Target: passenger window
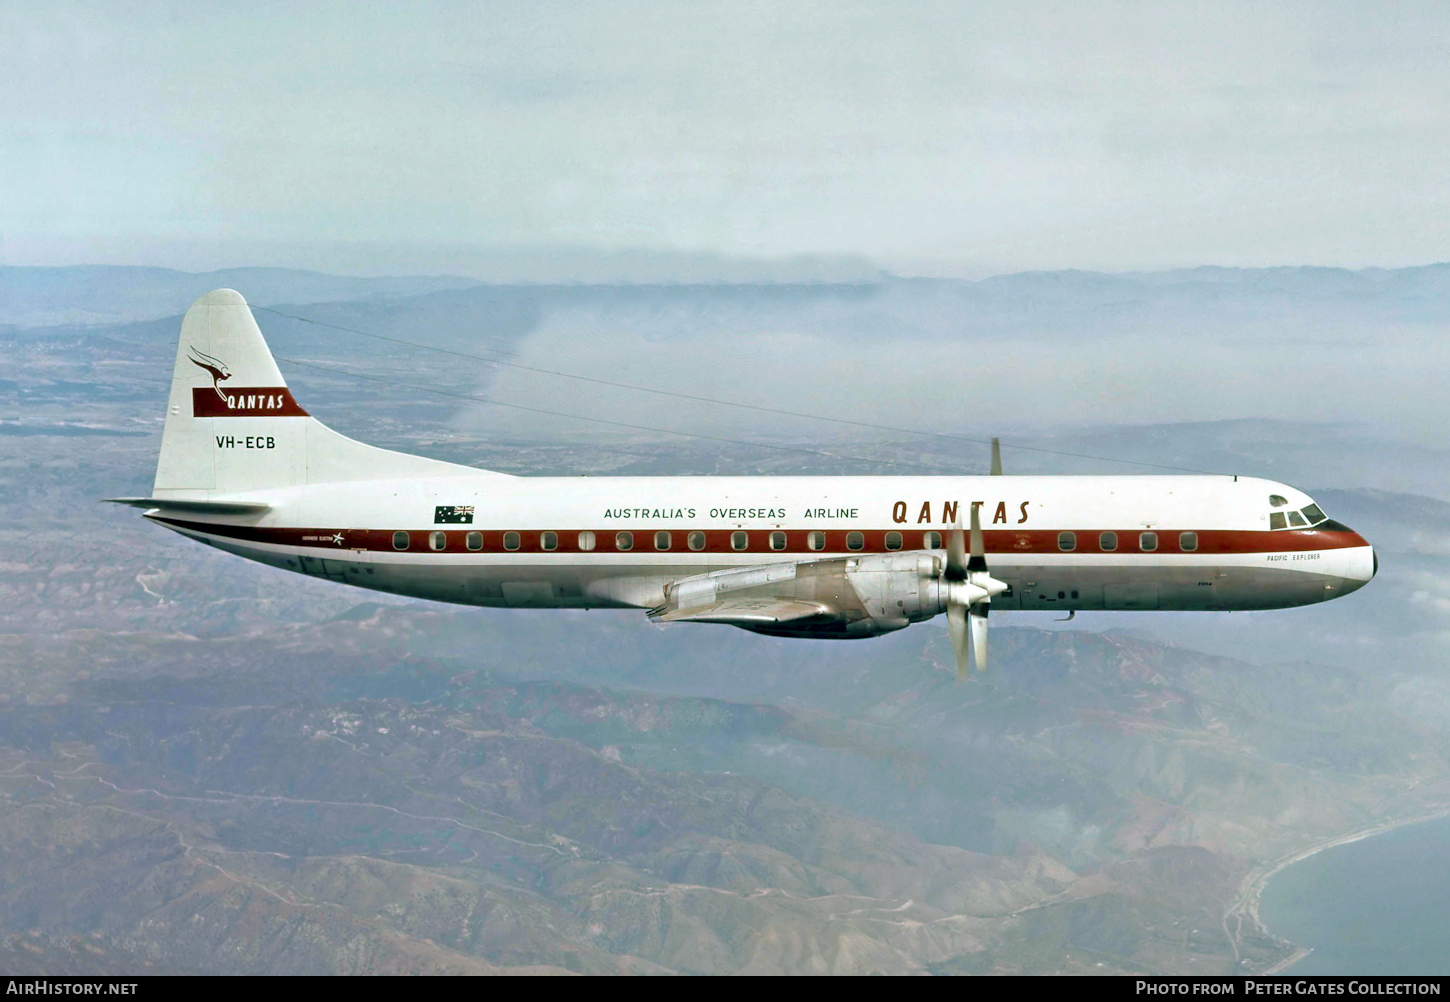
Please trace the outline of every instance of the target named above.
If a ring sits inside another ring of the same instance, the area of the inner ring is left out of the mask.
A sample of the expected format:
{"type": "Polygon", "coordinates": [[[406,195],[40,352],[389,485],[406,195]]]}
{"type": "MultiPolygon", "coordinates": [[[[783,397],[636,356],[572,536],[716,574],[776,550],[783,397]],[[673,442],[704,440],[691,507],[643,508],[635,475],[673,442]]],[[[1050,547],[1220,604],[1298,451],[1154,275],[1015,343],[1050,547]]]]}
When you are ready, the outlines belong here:
{"type": "Polygon", "coordinates": [[[556,533],[551,531],[546,531],[541,534],[541,548],[546,551],[555,551],[558,547],[558,538],[556,533]]]}
{"type": "Polygon", "coordinates": [[[517,551],[520,547],[520,537],[519,533],[510,531],[505,533],[503,537],[503,544],[506,550],[513,551],[517,551]]]}
{"type": "Polygon", "coordinates": [[[786,532],[775,531],[770,534],[770,548],[777,551],[784,550],[787,544],[786,532]]]}
{"type": "Polygon", "coordinates": [[[578,535],[578,546],[579,550],[586,552],[595,550],[596,542],[595,534],[591,531],[581,531],[578,535]]]}
{"type": "Polygon", "coordinates": [[[446,548],[446,536],[444,532],[440,531],[435,531],[430,533],[429,540],[430,549],[438,552],[446,548]]]}
{"type": "Polygon", "coordinates": [[[1280,512],[1271,512],[1269,518],[1270,530],[1279,530],[1287,528],[1287,523],[1284,513],[1280,512]]]}
{"type": "Polygon", "coordinates": [[[942,549],[942,536],[940,532],[933,531],[924,532],[923,543],[925,549],[942,549]]]}
{"type": "Polygon", "coordinates": [[[1155,551],[1158,546],[1158,541],[1157,534],[1152,532],[1145,532],[1140,534],[1140,550],[1147,552],[1155,551]]]}
{"type": "Polygon", "coordinates": [[[902,548],[903,542],[901,533],[897,531],[888,531],[885,537],[885,549],[894,551],[902,548]]]}
{"type": "Polygon", "coordinates": [[[746,532],[740,531],[732,532],[731,539],[731,546],[733,550],[740,551],[745,550],[748,545],[748,536],[746,532]]]}
{"type": "Polygon", "coordinates": [[[1288,503],[1286,498],[1277,494],[1269,495],[1269,504],[1273,507],[1283,507],[1288,503]]]}
{"type": "Polygon", "coordinates": [[[1198,546],[1198,540],[1195,532],[1182,532],[1179,536],[1179,546],[1181,551],[1186,552],[1192,552],[1197,550],[1198,546]]]}
{"type": "Polygon", "coordinates": [[[410,538],[409,533],[402,531],[398,531],[393,534],[393,545],[396,550],[407,550],[410,545],[410,538]]]}
{"type": "Polygon", "coordinates": [[[1058,538],[1058,546],[1060,551],[1070,551],[1075,550],[1076,544],[1075,533],[1071,532],[1060,532],[1058,538]]]}
{"type": "Polygon", "coordinates": [[[480,551],[483,547],[483,540],[482,533],[477,531],[472,531],[467,533],[465,540],[467,549],[471,551],[480,551]]]}
{"type": "Polygon", "coordinates": [[[807,544],[809,549],[815,551],[823,550],[825,546],[825,534],[820,531],[811,531],[807,537],[807,544]]]}
{"type": "Polygon", "coordinates": [[[860,532],[849,532],[846,537],[846,541],[848,549],[854,551],[861,551],[864,547],[864,535],[860,532]]]}
{"type": "Polygon", "coordinates": [[[672,541],[671,534],[666,531],[657,531],[654,535],[654,546],[657,551],[666,551],[670,549],[672,541]]]}
{"type": "Polygon", "coordinates": [[[632,532],[622,531],[616,534],[616,546],[617,550],[624,551],[632,550],[634,543],[632,532]]]}
{"type": "Polygon", "coordinates": [[[1313,525],[1325,520],[1327,518],[1317,504],[1312,504],[1303,509],[1303,516],[1308,520],[1309,524],[1313,525]]]}
{"type": "Polygon", "coordinates": [[[1116,551],[1118,543],[1116,532],[1104,532],[1100,534],[1099,543],[1100,550],[1107,552],[1116,551]]]}
{"type": "Polygon", "coordinates": [[[700,531],[691,531],[687,537],[687,544],[689,549],[693,551],[699,551],[704,549],[706,544],[706,537],[704,532],[700,531]]]}
{"type": "Polygon", "coordinates": [[[1301,527],[1307,524],[1300,512],[1292,510],[1287,513],[1288,522],[1291,527],[1301,527]]]}

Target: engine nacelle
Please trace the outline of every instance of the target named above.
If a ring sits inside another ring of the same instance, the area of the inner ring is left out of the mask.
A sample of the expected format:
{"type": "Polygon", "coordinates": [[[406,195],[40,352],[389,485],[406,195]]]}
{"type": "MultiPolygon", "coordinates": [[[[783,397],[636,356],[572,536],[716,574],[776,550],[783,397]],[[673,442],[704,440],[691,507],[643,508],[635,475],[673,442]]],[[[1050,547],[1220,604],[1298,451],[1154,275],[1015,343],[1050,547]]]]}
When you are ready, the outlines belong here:
{"type": "Polygon", "coordinates": [[[687,620],[723,623],[775,636],[851,639],[882,635],[932,617],[944,610],[945,588],[940,580],[944,559],[923,550],[723,569],[674,581],[665,586],[665,604],[651,611],[651,617],[664,622],[687,620]],[[796,612],[803,606],[816,611],[776,621],[769,618],[774,608],[793,605],[796,612]]]}
{"type": "Polygon", "coordinates": [[[893,631],[933,617],[943,610],[944,604],[940,581],[942,559],[920,551],[879,554],[846,560],[845,577],[860,601],[869,618],[850,624],[851,632],[861,635],[874,635],[893,631]]]}

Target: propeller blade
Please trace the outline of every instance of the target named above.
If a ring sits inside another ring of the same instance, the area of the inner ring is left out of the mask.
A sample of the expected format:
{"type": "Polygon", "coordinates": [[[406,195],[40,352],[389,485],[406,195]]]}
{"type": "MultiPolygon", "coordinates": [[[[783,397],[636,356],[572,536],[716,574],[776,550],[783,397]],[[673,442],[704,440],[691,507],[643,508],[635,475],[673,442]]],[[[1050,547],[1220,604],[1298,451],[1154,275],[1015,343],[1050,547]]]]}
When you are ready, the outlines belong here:
{"type": "Polygon", "coordinates": [[[982,531],[980,521],[980,505],[973,503],[970,507],[970,558],[966,565],[968,572],[987,572],[985,557],[982,531]]]}
{"type": "Polygon", "coordinates": [[[953,601],[947,608],[947,618],[956,661],[958,683],[963,681],[969,673],[968,652],[968,628],[966,606],[953,601]]]}
{"type": "Polygon", "coordinates": [[[959,518],[949,534],[945,575],[946,581],[961,581],[966,580],[968,568],[962,525],[959,518]]]}
{"type": "Polygon", "coordinates": [[[990,475],[997,476],[1003,475],[1000,442],[999,438],[993,437],[991,440],[991,460],[990,475]]]}
{"type": "MultiPolygon", "coordinates": [[[[990,602],[985,600],[974,604],[968,610],[969,614],[970,632],[977,672],[985,672],[987,664],[987,631],[989,607],[990,602]]],[[[959,673],[961,669],[959,661],[959,673]]]]}

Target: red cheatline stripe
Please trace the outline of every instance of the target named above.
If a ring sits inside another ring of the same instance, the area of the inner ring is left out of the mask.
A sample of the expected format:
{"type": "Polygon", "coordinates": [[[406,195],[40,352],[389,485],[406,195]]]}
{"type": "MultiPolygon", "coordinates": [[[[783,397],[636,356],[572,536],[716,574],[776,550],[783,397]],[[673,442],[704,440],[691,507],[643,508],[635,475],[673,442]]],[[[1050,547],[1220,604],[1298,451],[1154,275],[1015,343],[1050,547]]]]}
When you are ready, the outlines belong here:
{"type": "MultiPolygon", "coordinates": [[[[552,530],[557,549],[545,551],[542,540],[548,530],[393,529],[325,528],[264,528],[191,521],[151,515],[154,520],[181,529],[204,532],[237,540],[316,548],[333,552],[356,550],[395,552],[394,533],[406,532],[409,551],[459,553],[585,553],[579,546],[580,530],[552,530]],[[430,538],[439,533],[444,540],[442,550],[433,551],[430,538]],[[507,549],[505,536],[517,536],[517,549],[507,549]],[[470,535],[478,549],[469,549],[470,535]]],[[[621,552],[616,545],[617,533],[631,533],[634,553],[673,552],[787,554],[808,556],[856,552],[873,553],[926,548],[924,530],[741,530],[717,529],[699,530],[630,528],[593,530],[596,554],[621,552]],[[744,531],[748,544],[742,551],[733,547],[732,536],[744,531]],[[657,550],[655,537],[658,532],[668,532],[668,549],[657,550]],[[689,536],[701,532],[705,545],[692,550],[689,536]],[[812,549],[811,537],[819,531],[824,545],[812,549]],[[861,536],[859,551],[851,551],[851,535],[861,536]],[[772,537],[784,535],[784,547],[772,547],[772,537]],[[900,537],[900,545],[888,546],[888,536],[900,537]]],[[[1061,551],[1058,538],[1067,530],[998,530],[983,530],[984,546],[988,553],[1127,555],[1186,553],[1179,546],[1180,532],[1192,532],[1197,538],[1196,554],[1245,554],[1326,550],[1369,545],[1358,533],[1309,529],[1280,531],[1206,530],[1156,530],[1157,550],[1139,549],[1140,530],[1117,531],[1117,550],[1107,551],[1098,546],[1103,530],[1075,531],[1075,549],[1061,551]]],[[[935,531],[945,543],[946,529],[935,531]]]]}

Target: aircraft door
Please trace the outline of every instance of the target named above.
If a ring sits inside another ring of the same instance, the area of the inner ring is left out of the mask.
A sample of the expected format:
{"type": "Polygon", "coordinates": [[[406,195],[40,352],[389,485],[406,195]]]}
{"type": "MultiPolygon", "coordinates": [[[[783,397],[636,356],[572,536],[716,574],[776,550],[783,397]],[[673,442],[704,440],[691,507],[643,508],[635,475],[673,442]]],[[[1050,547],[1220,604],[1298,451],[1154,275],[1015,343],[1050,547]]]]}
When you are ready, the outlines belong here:
{"type": "Polygon", "coordinates": [[[372,573],[371,551],[368,547],[369,533],[367,529],[348,529],[328,538],[328,542],[335,548],[322,555],[301,557],[301,565],[304,573],[340,582],[355,581],[372,573]]]}
{"type": "Polygon", "coordinates": [[[347,550],[345,559],[352,563],[363,564],[371,564],[371,551],[370,547],[371,535],[368,529],[355,528],[346,530],[342,533],[343,539],[342,548],[347,550]]]}
{"type": "Polygon", "coordinates": [[[325,558],[324,563],[328,565],[328,576],[335,580],[340,579],[334,575],[341,574],[343,579],[357,583],[373,574],[372,559],[370,545],[371,535],[368,529],[354,528],[343,532],[342,552],[338,554],[337,559],[325,558]]]}

